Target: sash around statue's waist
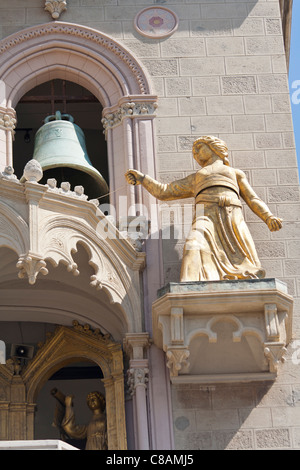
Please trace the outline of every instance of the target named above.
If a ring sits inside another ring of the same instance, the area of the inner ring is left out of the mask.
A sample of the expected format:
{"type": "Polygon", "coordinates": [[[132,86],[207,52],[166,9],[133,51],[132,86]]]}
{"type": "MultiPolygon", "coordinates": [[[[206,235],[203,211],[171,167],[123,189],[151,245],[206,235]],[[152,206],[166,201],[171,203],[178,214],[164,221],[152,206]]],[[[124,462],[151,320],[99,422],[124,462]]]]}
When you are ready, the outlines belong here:
{"type": "Polygon", "coordinates": [[[196,204],[207,203],[215,203],[219,205],[217,206],[224,207],[233,206],[242,207],[242,205],[241,201],[236,198],[235,198],[228,196],[215,196],[203,194],[201,194],[201,193],[197,195],[195,200],[196,204]]]}

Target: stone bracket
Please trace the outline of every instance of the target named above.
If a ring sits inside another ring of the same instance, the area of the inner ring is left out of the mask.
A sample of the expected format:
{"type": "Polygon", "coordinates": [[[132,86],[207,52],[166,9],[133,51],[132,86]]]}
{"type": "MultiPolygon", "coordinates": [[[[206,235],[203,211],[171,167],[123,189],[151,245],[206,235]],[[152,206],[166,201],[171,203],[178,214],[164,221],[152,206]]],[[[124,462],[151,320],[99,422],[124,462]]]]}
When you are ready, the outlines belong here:
{"type": "Polygon", "coordinates": [[[158,299],[153,303],[153,332],[154,344],[165,351],[167,366],[170,370],[170,376],[172,381],[204,382],[259,380],[274,379],[278,372],[278,367],[286,351],[286,346],[291,338],[293,299],[288,295],[286,285],[276,279],[262,279],[264,280],[222,281],[173,283],[160,290],[158,299]],[[200,359],[197,351],[201,351],[200,359]]]}

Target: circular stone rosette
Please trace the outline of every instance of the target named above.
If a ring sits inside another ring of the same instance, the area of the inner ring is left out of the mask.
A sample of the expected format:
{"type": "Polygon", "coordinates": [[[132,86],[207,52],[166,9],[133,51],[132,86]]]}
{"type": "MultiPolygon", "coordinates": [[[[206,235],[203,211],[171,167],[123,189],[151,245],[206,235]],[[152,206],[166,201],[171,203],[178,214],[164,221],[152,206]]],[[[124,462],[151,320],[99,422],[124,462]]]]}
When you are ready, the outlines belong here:
{"type": "Polygon", "coordinates": [[[139,12],[136,16],[134,22],[136,30],[142,35],[151,38],[163,38],[168,36],[174,33],[178,27],[178,18],[176,14],[167,8],[163,7],[148,7],[139,12]]]}

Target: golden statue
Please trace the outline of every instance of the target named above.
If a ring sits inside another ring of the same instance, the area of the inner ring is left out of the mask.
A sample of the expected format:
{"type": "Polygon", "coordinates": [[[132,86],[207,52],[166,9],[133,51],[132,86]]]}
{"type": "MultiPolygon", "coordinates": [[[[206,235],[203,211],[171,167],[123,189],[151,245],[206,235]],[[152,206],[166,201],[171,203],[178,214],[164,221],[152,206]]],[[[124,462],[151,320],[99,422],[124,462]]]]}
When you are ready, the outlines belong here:
{"type": "Polygon", "coordinates": [[[57,399],[58,404],[55,415],[54,425],[60,429],[62,439],[66,441],[67,437],[72,439],[81,440],[86,439],[86,445],[85,450],[107,450],[107,434],[105,408],[105,398],[103,394],[97,391],[89,393],[87,397],[87,404],[93,413],[91,421],[88,425],[77,425],[75,422],[75,416],[73,406],[73,395],[64,396],[61,392],[54,388],[50,393],[57,399]]]}
{"type": "Polygon", "coordinates": [[[181,268],[180,281],[192,281],[263,278],[265,273],[260,264],[252,237],[243,217],[241,198],[245,201],[252,211],[266,223],[270,231],[276,231],[282,228],[282,220],[271,213],[268,207],[256,194],[250,185],[244,172],[230,167],[228,157],[228,149],[226,143],[220,139],[210,136],[202,136],[193,143],[193,157],[201,167],[197,172],[169,184],[162,184],[134,169],[128,170],[125,175],[128,182],[133,185],[140,184],[152,195],[158,199],[165,201],[191,197],[195,197],[195,214],[190,233],[185,244],[181,268]]]}

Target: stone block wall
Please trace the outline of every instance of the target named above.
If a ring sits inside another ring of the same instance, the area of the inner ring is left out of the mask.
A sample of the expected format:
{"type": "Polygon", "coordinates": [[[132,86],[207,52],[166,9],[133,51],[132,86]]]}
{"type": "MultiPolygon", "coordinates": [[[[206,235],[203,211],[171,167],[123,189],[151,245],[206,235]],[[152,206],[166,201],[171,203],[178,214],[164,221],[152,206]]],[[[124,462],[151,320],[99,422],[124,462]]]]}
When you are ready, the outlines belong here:
{"type": "MultiPolygon", "coordinates": [[[[226,141],[229,147],[231,164],[245,171],[254,189],[276,215],[284,219],[284,229],[276,233],[269,232],[267,226],[245,206],[245,216],[254,238],[259,255],[268,277],[276,277],[287,283],[289,291],[295,297],[294,318],[294,339],[289,348],[287,362],[280,367],[278,380],[273,386],[261,384],[221,386],[206,390],[196,385],[176,385],[171,388],[176,448],[252,448],[300,448],[300,383],[297,344],[300,332],[300,311],[299,307],[300,285],[300,201],[298,171],[293,132],[286,65],[278,0],[68,0],[68,10],[61,15],[60,21],[79,23],[102,31],[120,41],[142,62],[153,84],[153,91],[159,96],[156,123],[156,157],[157,179],[166,182],[185,176],[196,170],[191,151],[192,142],[201,135],[210,134],[218,136],[226,141]],[[179,27],[171,37],[162,39],[150,39],[142,36],[132,27],[136,14],[146,6],[166,6],[176,13],[179,19],[179,27]]],[[[44,0],[12,0],[0,3],[0,38],[29,26],[52,21],[51,16],[43,10],[44,0]]],[[[171,203],[172,213],[164,205],[161,213],[163,233],[174,219],[179,221],[179,237],[163,240],[165,283],[178,280],[185,231],[190,222],[186,220],[178,203],[171,203]]],[[[189,200],[184,202],[191,211],[193,201],[189,200]]]]}
{"type": "MultiPolygon", "coordinates": [[[[154,91],[159,97],[156,124],[156,154],[157,178],[164,183],[187,175],[197,169],[191,153],[192,142],[201,135],[212,134],[224,139],[229,147],[231,164],[246,171],[249,181],[257,192],[276,214],[284,218],[284,227],[280,233],[271,234],[264,223],[245,208],[246,218],[253,234],[260,257],[269,277],[276,276],[288,282],[291,294],[297,294],[299,288],[295,278],[299,273],[299,214],[300,201],[297,164],[290,107],[288,83],[278,0],[240,0],[236,1],[224,0],[72,0],[58,20],[78,23],[97,29],[116,38],[142,61],[153,84],[154,91]],[[170,38],[152,39],[143,37],[134,29],[133,22],[137,12],[150,5],[155,6],[163,5],[176,13],[179,19],[179,28],[170,38]]],[[[0,6],[0,36],[4,37],[27,26],[52,21],[50,14],[44,10],[44,0],[10,0],[9,5],[3,1],[0,6]]],[[[165,282],[178,280],[184,232],[182,238],[165,241],[165,282]]],[[[169,223],[169,213],[162,217],[163,228],[169,223]]],[[[176,220],[184,220],[181,214],[176,220]]]]}
{"type": "Polygon", "coordinates": [[[300,449],[300,439],[299,416],[300,415],[299,386],[280,381],[274,385],[264,383],[219,385],[207,387],[196,385],[189,385],[173,386],[172,394],[174,410],[174,424],[175,444],[177,449],[200,450],[269,450],[300,449]]]}

